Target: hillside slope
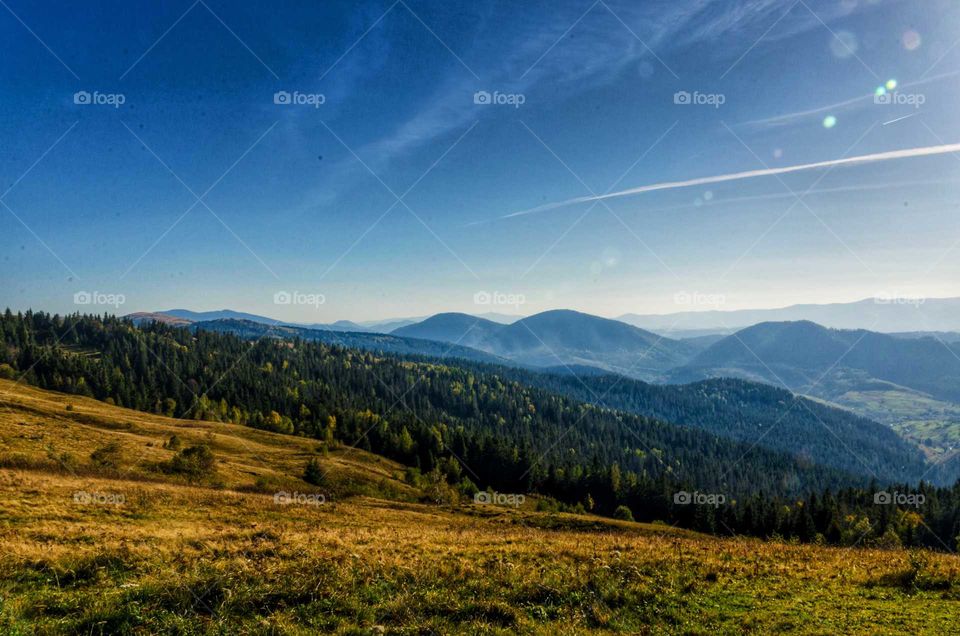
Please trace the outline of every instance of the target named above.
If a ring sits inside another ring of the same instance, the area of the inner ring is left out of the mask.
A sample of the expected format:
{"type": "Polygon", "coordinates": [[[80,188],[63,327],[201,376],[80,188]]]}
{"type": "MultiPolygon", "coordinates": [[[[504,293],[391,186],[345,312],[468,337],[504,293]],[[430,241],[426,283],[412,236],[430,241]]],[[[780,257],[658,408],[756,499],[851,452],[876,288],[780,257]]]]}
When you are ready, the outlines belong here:
{"type": "Polygon", "coordinates": [[[254,480],[265,477],[309,494],[317,491],[292,475],[317,442],[219,423],[173,420],[0,380],[0,611],[0,632],[5,634],[246,633],[511,633],[805,633],[815,606],[817,625],[833,633],[948,633],[960,629],[960,568],[955,557],[934,552],[805,546],[743,538],[715,538],[659,524],[606,520],[595,516],[533,511],[532,500],[519,507],[471,503],[440,505],[402,501],[419,493],[392,478],[398,466],[357,450],[330,453],[331,480],[352,489],[396,490],[394,500],[343,491],[320,503],[280,504],[254,480]],[[174,433],[189,442],[210,441],[219,457],[216,480],[197,484],[144,468],[172,453],[160,445],[174,433]],[[113,442],[120,444],[124,457],[118,469],[92,466],[86,452],[113,442]]]}
{"type": "Polygon", "coordinates": [[[314,491],[317,487],[302,480],[305,466],[311,459],[319,462],[325,474],[323,486],[326,495],[336,497],[365,494],[414,500],[422,494],[402,481],[404,466],[359,449],[347,449],[305,438],[280,434],[231,423],[176,419],[113,406],[90,398],[47,391],[8,380],[0,380],[0,467],[38,469],[76,477],[92,476],[128,480],[177,481],[176,477],[164,473],[160,466],[177,454],[168,444],[173,436],[179,439],[178,449],[201,444],[209,446],[216,460],[215,467],[205,484],[222,488],[272,494],[281,490],[314,491]],[[117,448],[106,455],[109,461],[99,464],[91,459],[92,453],[111,444],[117,448]]]}
{"type": "Polygon", "coordinates": [[[614,375],[577,370],[577,375],[478,365],[478,371],[495,373],[506,379],[541,388],[586,402],[678,424],[699,428],[719,436],[753,444],[819,464],[853,472],[865,472],[882,480],[913,482],[920,478],[942,485],[952,484],[960,475],[960,465],[955,461],[941,462],[937,467],[929,466],[917,445],[904,440],[888,424],[866,419],[848,411],[795,395],[775,386],[729,378],[719,378],[678,385],[659,385],[614,375]]]}

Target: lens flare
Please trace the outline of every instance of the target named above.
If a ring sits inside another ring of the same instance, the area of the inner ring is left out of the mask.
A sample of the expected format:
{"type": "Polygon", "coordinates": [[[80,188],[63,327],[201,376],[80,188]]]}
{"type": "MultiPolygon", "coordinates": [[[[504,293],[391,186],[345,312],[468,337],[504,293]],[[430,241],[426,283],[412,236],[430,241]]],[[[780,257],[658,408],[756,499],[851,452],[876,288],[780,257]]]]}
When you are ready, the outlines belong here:
{"type": "Polygon", "coordinates": [[[830,116],[825,117],[823,121],[823,128],[830,129],[836,126],[837,122],[837,118],[832,115],[828,115],[830,116]]]}
{"type": "Polygon", "coordinates": [[[896,89],[897,85],[898,85],[897,80],[893,79],[891,79],[886,82],[885,86],[887,90],[892,91],[896,89]]]}
{"type": "Polygon", "coordinates": [[[919,48],[922,43],[922,39],[919,33],[914,30],[908,30],[903,35],[901,40],[903,48],[909,51],[913,51],[919,48]]]}

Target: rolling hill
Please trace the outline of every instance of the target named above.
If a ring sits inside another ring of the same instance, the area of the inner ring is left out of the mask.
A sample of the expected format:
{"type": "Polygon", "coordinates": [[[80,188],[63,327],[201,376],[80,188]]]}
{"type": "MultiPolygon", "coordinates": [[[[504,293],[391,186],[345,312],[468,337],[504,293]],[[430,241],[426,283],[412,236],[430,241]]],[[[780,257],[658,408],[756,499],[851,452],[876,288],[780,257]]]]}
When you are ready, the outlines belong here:
{"type": "Polygon", "coordinates": [[[531,634],[636,632],[667,633],[775,633],[806,622],[814,605],[820,622],[841,633],[938,633],[960,621],[955,599],[960,590],[960,573],[954,556],[929,551],[799,545],[741,537],[714,537],[667,525],[613,520],[591,515],[536,510],[546,501],[532,496],[520,507],[463,502],[437,504],[427,489],[410,485],[397,464],[345,445],[318,452],[316,441],[219,422],[172,419],[0,380],[0,518],[12,526],[0,534],[0,631],[6,634],[317,633],[345,634],[494,632],[531,634]],[[166,446],[174,435],[189,443],[211,443],[217,460],[214,478],[193,483],[153,468],[176,454],[166,446]],[[326,493],[322,504],[278,504],[274,496],[279,488],[301,493],[326,493]],[[328,470],[320,487],[299,479],[308,458],[318,458],[328,470]],[[92,460],[99,449],[116,447],[114,467],[92,460]]]}

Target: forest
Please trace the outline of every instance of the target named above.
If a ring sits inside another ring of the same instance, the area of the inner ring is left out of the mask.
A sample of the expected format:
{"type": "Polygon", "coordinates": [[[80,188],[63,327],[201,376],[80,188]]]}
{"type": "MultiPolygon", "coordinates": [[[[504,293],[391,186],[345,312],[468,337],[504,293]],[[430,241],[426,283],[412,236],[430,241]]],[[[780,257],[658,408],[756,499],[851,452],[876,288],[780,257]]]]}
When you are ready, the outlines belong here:
{"type": "MultiPolygon", "coordinates": [[[[410,479],[430,479],[445,485],[437,503],[450,504],[486,488],[507,493],[536,493],[543,509],[575,510],[669,524],[720,534],[739,534],[841,544],[918,545],[951,550],[960,531],[960,487],[884,483],[867,474],[814,464],[807,458],[716,435],[709,430],[594,404],[539,386],[526,384],[495,367],[415,359],[294,339],[245,339],[235,335],[152,323],[138,327],[127,320],[110,316],[54,315],[38,312],[14,314],[7,310],[0,319],[0,376],[53,390],[95,398],[119,406],[175,417],[234,423],[371,451],[407,465],[410,479]]],[[[689,413],[698,402],[689,403],[683,420],[709,419],[710,413],[689,413]]]]}

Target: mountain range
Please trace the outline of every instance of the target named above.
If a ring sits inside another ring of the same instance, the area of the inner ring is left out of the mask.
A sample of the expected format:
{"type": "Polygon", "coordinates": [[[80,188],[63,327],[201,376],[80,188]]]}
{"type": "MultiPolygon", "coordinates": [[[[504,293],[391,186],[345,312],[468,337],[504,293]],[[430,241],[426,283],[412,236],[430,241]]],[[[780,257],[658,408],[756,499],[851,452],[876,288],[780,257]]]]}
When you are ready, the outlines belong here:
{"type": "MultiPolygon", "coordinates": [[[[250,321],[270,325],[286,325],[311,329],[344,332],[390,333],[396,329],[422,321],[426,317],[393,318],[382,320],[355,322],[347,320],[340,320],[330,323],[300,323],[283,321],[265,316],[227,309],[200,312],[184,309],[172,309],[156,312],[135,312],[126,316],[137,323],[146,323],[154,320],[167,323],[180,325],[198,322],[229,319],[250,321]]],[[[493,322],[508,323],[517,320],[520,316],[491,312],[477,315],[493,322]]]]}
{"type": "Polygon", "coordinates": [[[703,310],[654,315],[624,314],[616,319],[640,328],[677,337],[720,333],[726,335],[743,328],[764,322],[810,321],[827,327],[839,329],[867,329],[884,333],[941,331],[950,332],[960,331],[960,298],[911,298],[879,293],[876,297],[848,303],[820,304],[801,304],[772,309],[726,310],[703,310]]]}
{"type": "Polygon", "coordinates": [[[676,339],[618,321],[567,310],[548,311],[512,321],[499,314],[497,320],[460,313],[442,313],[411,324],[404,321],[389,334],[373,331],[387,327],[341,321],[333,324],[283,325],[271,318],[227,310],[212,312],[171,311],[130,316],[139,321],[162,320],[182,325],[184,320],[208,330],[228,331],[248,337],[295,337],[386,353],[451,358],[534,369],[583,381],[587,378],[613,373],[649,382],[681,384],[719,377],[735,378],[775,385],[846,409],[888,426],[933,454],[949,453],[960,446],[960,337],[956,332],[910,331],[889,334],[863,329],[834,329],[809,321],[760,322],[727,335],[719,334],[676,339]]]}

